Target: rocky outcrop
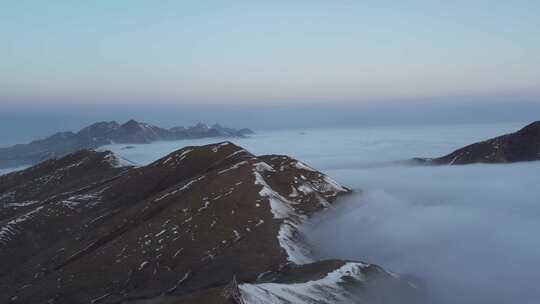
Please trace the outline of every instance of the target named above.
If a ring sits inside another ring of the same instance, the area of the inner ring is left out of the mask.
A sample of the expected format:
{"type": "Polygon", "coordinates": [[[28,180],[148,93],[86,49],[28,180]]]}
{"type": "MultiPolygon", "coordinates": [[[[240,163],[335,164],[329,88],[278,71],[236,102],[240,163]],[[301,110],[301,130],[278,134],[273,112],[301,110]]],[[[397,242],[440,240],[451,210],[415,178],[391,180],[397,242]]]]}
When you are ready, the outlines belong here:
{"type": "Polygon", "coordinates": [[[466,146],[455,151],[445,156],[437,158],[415,158],[413,161],[424,164],[434,164],[438,165],[445,164],[454,165],[461,164],[484,163],[508,163],[540,160],[540,120],[528,125],[516,132],[504,135],[466,146]]]}
{"type": "Polygon", "coordinates": [[[34,141],[28,144],[21,144],[5,148],[0,148],[0,168],[4,168],[31,165],[47,159],[56,158],[83,149],[94,149],[106,145],[115,143],[132,144],[141,144],[164,140],[174,140],[213,137],[241,137],[254,133],[248,129],[239,130],[231,128],[225,128],[217,124],[211,127],[201,123],[188,128],[180,127],[166,129],[144,123],[131,120],[121,125],[115,121],[107,122],[98,122],[83,129],[76,133],[70,132],[63,132],[55,134],[45,139],[34,141]]]}
{"type": "MultiPolygon", "coordinates": [[[[0,178],[0,303],[333,303],[346,302],[358,295],[367,296],[365,290],[375,277],[411,289],[408,284],[376,266],[357,262],[333,261],[315,262],[299,228],[306,219],[334,203],[336,198],[350,192],[327,176],[290,157],[278,155],[255,156],[228,141],[217,144],[183,148],[147,166],[134,168],[109,152],[81,151],[59,159],[49,160],[27,170],[11,173],[0,178]]],[[[376,298],[387,292],[382,289],[372,288],[376,298]]]]}

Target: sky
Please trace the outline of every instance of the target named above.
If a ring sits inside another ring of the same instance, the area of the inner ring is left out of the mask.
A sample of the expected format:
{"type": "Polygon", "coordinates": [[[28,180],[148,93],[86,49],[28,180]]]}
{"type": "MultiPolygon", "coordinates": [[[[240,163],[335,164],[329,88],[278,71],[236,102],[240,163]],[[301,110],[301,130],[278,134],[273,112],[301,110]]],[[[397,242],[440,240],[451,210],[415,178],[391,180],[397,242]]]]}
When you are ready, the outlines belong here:
{"type": "Polygon", "coordinates": [[[54,1],[0,1],[0,118],[29,121],[36,117],[49,121],[50,130],[68,126],[79,127],[88,121],[112,116],[125,120],[127,108],[144,120],[146,112],[177,113],[192,117],[176,124],[192,123],[195,119],[211,119],[224,110],[247,115],[255,108],[269,110],[277,115],[285,107],[291,111],[303,107],[336,107],[343,111],[368,105],[379,105],[384,109],[396,104],[405,109],[411,105],[461,104],[504,103],[511,109],[514,102],[538,103],[540,93],[540,1],[241,1],[54,1]],[[77,118],[78,125],[52,118],[50,111],[77,118]]]}

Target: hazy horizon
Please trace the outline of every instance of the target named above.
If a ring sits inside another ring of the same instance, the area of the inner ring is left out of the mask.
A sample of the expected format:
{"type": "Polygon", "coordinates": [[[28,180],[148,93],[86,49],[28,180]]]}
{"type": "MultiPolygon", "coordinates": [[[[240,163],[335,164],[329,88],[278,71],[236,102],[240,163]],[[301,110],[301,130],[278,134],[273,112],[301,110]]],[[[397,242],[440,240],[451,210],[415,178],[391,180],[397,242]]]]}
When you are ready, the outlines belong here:
{"type": "Polygon", "coordinates": [[[32,140],[46,137],[56,132],[71,131],[75,132],[86,126],[99,121],[109,121],[114,120],[120,123],[133,119],[168,128],[175,126],[187,126],[202,122],[210,124],[219,123],[225,126],[239,128],[250,128],[256,131],[283,129],[304,129],[409,125],[427,125],[514,122],[524,125],[539,119],[540,102],[520,102],[476,103],[463,100],[453,102],[448,100],[443,102],[431,103],[421,102],[369,104],[356,105],[344,103],[334,104],[320,104],[307,106],[299,104],[259,106],[255,107],[239,106],[209,106],[157,107],[136,106],[129,108],[112,106],[105,109],[97,108],[82,108],[78,106],[55,106],[36,108],[0,109],[0,146],[27,142],[32,140]]]}

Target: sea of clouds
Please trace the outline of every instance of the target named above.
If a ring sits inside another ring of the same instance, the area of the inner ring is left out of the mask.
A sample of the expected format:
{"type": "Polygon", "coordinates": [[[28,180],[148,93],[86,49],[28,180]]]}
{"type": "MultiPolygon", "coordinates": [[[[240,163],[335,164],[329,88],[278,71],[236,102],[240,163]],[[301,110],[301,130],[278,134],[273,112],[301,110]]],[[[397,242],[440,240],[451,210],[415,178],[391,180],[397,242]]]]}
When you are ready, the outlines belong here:
{"type": "Polygon", "coordinates": [[[316,249],[319,258],[358,259],[380,265],[389,270],[416,278],[432,293],[435,303],[536,303],[540,297],[540,289],[536,286],[540,280],[540,238],[536,235],[540,228],[540,162],[506,165],[484,165],[429,167],[389,167],[363,170],[357,169],[344,169],[334,174],[337,179],[362,191],[344,199],[332,209],[316,217],[305,228],[306,234],[316,249]]]}
{"type": "MultiPolygon", "coordinates": [[[[297,130],[262,132],[249,138],[228,139],[255,154],[288,154],[328,174],[341,183],[355,190],[355,194],[340,200],[335,206],[312,219],[303,229],[319,258],[340,258],[366,261],[411,278],[430,292],[431,296],[427,303],[537,303],[540,298],[540,288],[536,287],[540,279],[540,206],[540,162],[494,165],[443,166],[436,167],[403,165],[402,161],[418,156],[440,156],[467,144],[517,130],[529,122],[518,123],[354,128],[297,130]]],[[[104,147],[133,162],[144,165],[184,146],[212,143],[221,139],[200,139],[137,145],[127,150],[123,144],[104,147]]]]}

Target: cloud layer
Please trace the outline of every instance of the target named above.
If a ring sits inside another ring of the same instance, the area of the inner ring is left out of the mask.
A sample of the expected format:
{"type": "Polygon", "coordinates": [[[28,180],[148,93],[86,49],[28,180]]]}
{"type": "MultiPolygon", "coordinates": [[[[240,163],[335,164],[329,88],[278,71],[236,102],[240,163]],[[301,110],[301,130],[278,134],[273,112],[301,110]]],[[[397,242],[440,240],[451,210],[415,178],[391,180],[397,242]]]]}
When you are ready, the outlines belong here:
{"type": "Polygon", "coordinates": [[[540,277],[540,272],[537,266],[540,261],[540,240],[536,234],[540,231],[539,176],[540,162],[508,165],[476,165],[457,167],[392,167],[364,170],[360,169],[342,170],[340,178],[348,181],[364,191],[344,200],[334,209],[315,219],[306,229],[321,258],[335,257],[362,260],[378,264],[396,272],[415,277],[425,284],[434,296],[436,303],[534,303],[540,296],[540,291],[537,287],[540,277]]]}

